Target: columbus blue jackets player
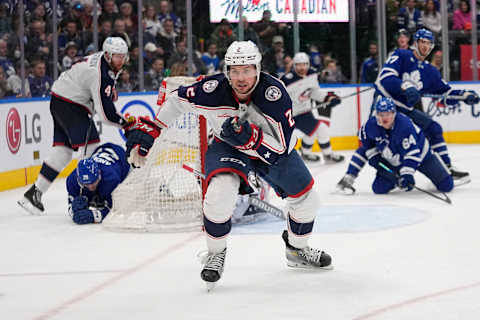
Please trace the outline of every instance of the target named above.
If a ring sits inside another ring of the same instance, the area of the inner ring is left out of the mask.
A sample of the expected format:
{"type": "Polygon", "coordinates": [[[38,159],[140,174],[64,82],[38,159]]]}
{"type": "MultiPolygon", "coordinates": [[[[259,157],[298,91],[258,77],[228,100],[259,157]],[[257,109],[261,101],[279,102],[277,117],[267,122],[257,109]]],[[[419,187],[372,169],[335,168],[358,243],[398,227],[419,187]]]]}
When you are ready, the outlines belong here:
{"type": "Polygon", "coordinates": [[[209,288],[222,277],[227,245],[226,240],[231,228],[231,217],[238,193],[248,193],[250,189],[247,178],[249,171],[253,171],[269,183],[280,196],[286,199],[288,207],[288,229],[282,235],[286,245],[287,264],[294,267],[331,268],[331,257],[322,251],[308,247],[307,243],[313,227],[314,220],[319,203],[317,194],[312,188],[314,181],[303,161],[294,149],[295,141],[291,138],[295,125],[292,112],[292,102],[282,82],[275,78],[261,71],[261,53],[252,41],[235,41],[229,47],[225,55],[224,73],[207,77],[201,81],[172,93],[159,110],[154,122],[143,118],[128,130],[127,151],[129,162],[135,165],[141,165],[155,138],[173,122],[182,112],[193,111],[205,116],[211,125],[215,136],[206,153],[206,179],[208,186],[203,205],[208,254],[205,258],[201,278],[206,281],[209,288]]]}
{"type": "Polygon", "coordinates": [[[46,192],[51,184],[66,165],[71,161],[73,152],[86,144],[91,145],[89,150],[94,150],[99,143],[99,136],[96,128],[91,118],[96,112],[104,122],[119,127],[125,126],[127,122],[121,114],[117,113],[114,103],[117,97],[115,85],[123,66],[128,59],[128,48],[126,43],[121,37],[108,37],[103,44],[103,52],[99,52],[86,57],[81,62],[77,63],[70,69],[62,73],[58,79],[54,82],[51,95],[50,108],[54,124],[53,148],[50,154],[43,163],[37,180],[18,202],[23,208],[32,214],[41,214],[45,211],[41,199],[42,195],[46,192]]]}
{"type": "Polygon", "coordinates": [[[415,125],[410,118],[401,113],[397,113],[395,104],[390,98],[382,97],[375,104],[376,115],[370,118],[361,128],[359,135],[363,145],[368,163],[378,171],[372,186],[373,192],[377,194],[386,194],[397,186],[406,191],[410,191],[415,184],[414,173],[418,170],[429,178],[440,192],[450,192],[453,188],[453,180],[446,166],[437,153],[432,152],[428,141],[421,130],[415,125]],[[391,172],[383,168],[380,163],[390,168],[391,172]]]}
{"type": "MultiPolygon", "coordinates": [[[[398,107],[398,110],[412,119],[416,125],[420,127],[429,141],[433,152],[437,153],[448,168],[453,178],[461,183],[466,183],[470,181],[469,174],[458,170],[452,166],[445,141],[443,137],[443,130],[439,123],[433,120],[426,114],[418,110],[414,109],[414,105],[419,101],[422,93],[444,94],[444,104],[457,104],[458,100],[449,98],[449,96],[462,96],[462,100],[468,104],[477,104],[480,99],[474,91],[454,90],[442,79],[439,71],[425,60],[434,46],[434,37],[431,31],[419,29],[414,36],[414,50],[396,49],[384,65],[375,83],[376,91],[378,95],[391,98],[398,107]]],[[[338,189],[343,190],[347,189],[354,190],[352,186],[354,179],[365,163],[365,149],[358,148],[351,160],[347,173],[337,185],[338,189]]]]}
{"type": "Polygon", "coordinates": [[[324,92],[319,88],[317,73],[310,66],[308,54],[300,52],[294,55],[293,64],[294,70],[284,75],[281,79],[283,81],[292,100],[293,106],[294,119],[297,129],[303,133],[302,139],[301,154],[303,159],[309,161],[319,161],[320,157],[312,152],[312,148],[315,138],[318,140],[325,162],[340,162],[344,160],[344,156],[334,153],[331,148],[329,132],[331,108],[337,105],[341,102],[339,97],[331,92],[324,92]],[[325,108],[310,110],[318,103],[325,103],[329,103],[325,108]]]}
{"type": "Polygon", "coordinates": [[[79,224],[100,223],[107,215],[112,207],[112,193],[115,189],[127,176],[130,166],[126,160],[125,151],[121,146],[110,143],[105,143],[96,148],[90,158],[79,161],[77,168],[68,177],[66,181],[66,185],[68,193],[68,207],[69,213],[75,223],[79,224]]]}

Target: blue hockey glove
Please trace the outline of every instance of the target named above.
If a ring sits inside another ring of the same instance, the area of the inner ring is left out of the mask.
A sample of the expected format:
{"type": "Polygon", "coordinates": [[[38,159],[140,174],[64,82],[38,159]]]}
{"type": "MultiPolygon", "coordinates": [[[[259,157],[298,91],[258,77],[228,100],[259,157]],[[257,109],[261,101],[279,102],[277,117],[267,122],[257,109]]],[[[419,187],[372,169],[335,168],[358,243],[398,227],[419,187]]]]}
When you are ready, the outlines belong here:
{"type": "Polygon", "coordinates": [[[413,175],[409,174],[404,174],[400,176],[398,182],[398,186],[402,189],[406,191],[411,191],[413,188],[415,184],[415,181],[413,175]]]}
{"type": "Polygon", "coordinates": [[[327,103],[326,107],[328,108],[332,108],[340,104],[341,102],[341,100],[339,96],[338,96],[333,92],[328,92],[326,97],[325,100],[327,103]]]}
{"type": "Polygon", "coordinates": [[[81,209],[83,210],[75,211],[74,210],[73,218],[72,216],[74,222],[77,224],[85,224],[94,223],[95,221],[94,216],[92,211],[88,209],[81,209]]]}
{"type": "Polygon", "coordinates": [[[240,124],[236,122],[238,122],[238,117],[231,117],[226,119],[222,125],[221,138],[229,144],[237,149],[246,150],[252,149],[255,150],[260,146],[263,139],[263,133],[262,129],[253,124],[251,124],[247,121],[240,124]]]}
{"type": "Polygon", "coordinates": [[[74,198],[71,204],[71,208],[73,212],[76,212],[87,208],[88,204],[88,201],[87,197],[83,196],[78,196],[74,198]]]}
{"type": "Polygon", "coordinates": [[[161,129],[155,122],[141,116],[138,120],[130,123],[126,126],[124,128],[127,139],[126,148],[127,146],[126,155],[129,163],[134,167],[140,167],[145,164],[147,155],[155,140],[160,135],[161,129]]]}
{"type": "Polygon", "coordinates": [[[465,100],[464,101],[464,102],[469,105],[474,105],[480,102],[480,99],[476,92],[472,90],[469,90],[464,93],[465,100]]]}
{"type": "Polygon", "coordinates": [[[410,87],[405,90],[406,101],[408,106],[414,106],[420,99],[420,95],[419,91],[415,88],[414,87],[410,87]]]}

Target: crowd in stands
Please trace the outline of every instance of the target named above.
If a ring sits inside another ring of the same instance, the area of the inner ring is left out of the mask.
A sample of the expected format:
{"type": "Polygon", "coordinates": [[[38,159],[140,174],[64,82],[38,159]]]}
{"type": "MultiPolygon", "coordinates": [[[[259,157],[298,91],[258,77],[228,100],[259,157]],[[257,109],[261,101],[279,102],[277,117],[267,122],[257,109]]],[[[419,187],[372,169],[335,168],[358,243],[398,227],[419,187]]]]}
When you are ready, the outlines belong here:
{"type": "MultiPolygon", "coordinates": [[[[185,74],[187,58],[187,29],[185,23],[185,1],[167,0],[143,0],[143,47],[139,49],[137,0],[57,0],[57,8],[53,8],[50,0],[24,0],[24,24],[25,74],[28,80],[25,84],[25,97],[45,97],[49,95],[53,80],[53,67],[55,62],[59,72],[67,70],[84,56],[94,53],[93,34],[93,4],[98,2],[98,42],[99,48],[107,36],[122,36],[130,47],[130,61],[118,83],[119,91],[139,91],[138,69],[139,55],[143,55],[144,67],[144,91],[157,91],[164,77],[185,74]],[[55,13],[58,21],[58,61],[53,62],[52,45],[52,20],[55,13]]],[[[310,54],[311,66],[318,70],[320,83],[349,83],[350,64],[348,42],[348,23],[301,23],[301,50],[310,54]]],[[[268,73],[280,77],[292,69],[293,43],[292,24],[272,22],[270,11],[265,10],[260,21],[249,21],[243,16],[244,39],[255,42],[263,54],[262,69],[268,73]]],[[[388,51],[401,46],[401,37],[407,38],[407,49],[412,34],[422,26],[435,32],[438,49],[441,39],[441,18],[438,0],[387,0],[388,51]]],[[[0,0],[0,97],[19,96],[21,91],[20,67],[20,24],[18,0],[0,0]]],[[[218,24],[205,23],[193,30],[193,75],[219,73],[223,67],[223,57],[228,46],[238,38],[238,25],[224,19],[218,24]]],[[[360,82],[374,82],[379,69],[377,56],[375,0],[357,0],[357,37],[359,62],[360,82]]],[[[458,34],[452,41],[451,52],[453,59],[459,59],[459,44],[468,43],[471,30],[471,15],[470,0],[449,0],[448,14],[451,30],[456,30],[458,34]]],[[[208,22],[208,1],[193,1],[195,12],[202,12],[193,19],[202,19],[208,22]]],[[[432,59],[437,57],[434,51],[432,59]]]]}

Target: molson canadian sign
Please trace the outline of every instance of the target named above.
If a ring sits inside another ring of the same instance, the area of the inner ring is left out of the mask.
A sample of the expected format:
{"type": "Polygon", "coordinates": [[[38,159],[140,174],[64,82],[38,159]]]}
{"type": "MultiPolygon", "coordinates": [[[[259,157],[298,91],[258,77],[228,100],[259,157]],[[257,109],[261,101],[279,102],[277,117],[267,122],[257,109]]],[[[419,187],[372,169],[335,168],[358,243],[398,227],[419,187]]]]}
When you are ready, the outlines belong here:
{"type": "MultiPolygon", "coordinates": [[[[348,0],[298,0],[298,22],[349,22],[349,13],[348,0]]],[[[293,22],[294,18],[293,13],[295,0],[242,0],[243,10],[243,14],[249,22],[255,22],[261,20],[263,12],[268,9],[271,13],[271,20],[277,22],[293,22]]],[[[209,0],[210,6],[210,22],[218,24],[224,17],[230,22],[239,22],[239,12],[240,0],[209,0]]]]}

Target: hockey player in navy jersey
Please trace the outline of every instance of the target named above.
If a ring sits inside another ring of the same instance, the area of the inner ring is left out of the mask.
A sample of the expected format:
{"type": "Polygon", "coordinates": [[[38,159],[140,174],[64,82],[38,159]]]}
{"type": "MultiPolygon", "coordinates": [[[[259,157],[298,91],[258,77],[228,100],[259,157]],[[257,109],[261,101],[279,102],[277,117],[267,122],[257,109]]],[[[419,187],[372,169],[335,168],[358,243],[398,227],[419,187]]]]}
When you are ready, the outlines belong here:
{"type": "Polygon", "coordinates": [[[128,59],[128,48],[126,42],[120,37],[108,37],[103,44],[103,51],[88,56],[61,74],[59,78],[53,83],[50,105],[50,111],[53,117],[54,127],[53,147],[49,155],[44,161],[37,179],[18,204],[32,214],[43,214],[45,209],[41,201],[42,196],[65,166],[71,161],[73,152],[90,144],[88,151],[93,151],[100,141],[97,129],[91,117],[97,112],[102,122],[122,128],[128,124],[122,115],[117,112],[114,102],[117,98],[115,85],[123,66],[128,59]]]}
{"type": "Polygon", "coordinates": [[[300,52],[294,55],[293,64],[294,70],[284,75],[281,79],[284,83],[291,98],[293,103],[293,111],[296,128],[304,134],[302,137],[301,154],[304,160],[316,162],[320,161],[320,157],[311,151],[316,137],[321,148],[323,157],[326,163],[331,162],[337,163],[344,160],[344,156],[334,153],[331,148],[329,132],[331,109],[340,103],[340,98],[331,92],[325,92],[319,88],[318,75],[310,66],[308,54],[300,52]],[[311,111],[318,103],[328,103],[325,107],[311,111]]]}
{"type": "MultiPolygon", "coordinates": [[[[442,79],[438,70],[425,60],[434,46],[434,37],[432,32],[425,29],[420,29],[414,35],[414,50],[396,49],[384,65],[375,83],[376,91],[378,95],[391,98],[398,107],[398,111],[410,117],[416,125],[420,127],[429,141],[433,152],[437,153],[448,168],[454,180],[461,184],[470,182],[469,173],[460,171],[452,166],[445,141],[443,137],[443,130],[439,123],[433,120],[424,112],[414,109],[414,105],[419,101],[423,93],[440,94],[444,95],[444,103],[448,105],[460,103],[458,99],[449,98],[449,96],[462,96],[461,100],[470,105],[478,103],[480,99],[474,91],[467,90],[454,90],[442,79]]],[[[341,190],[353,189],[352,185],[356,176],[352,173],[362,168],[365,163],[365,150],[359,147],[351,160],[347,175],[340,180],[336,187],[341,190]]]]}
{"type": "Polygon", "coordinates": [[[317,268],[331,268],[331,258],[326,252],[308,247],[308,240],[312,231],[314,220],[319,203],[317,193],[312,189],[314,180],[298,153],[294,150],[295,142],[291,137],[295,126],[292,111],[292,102],[282,82],[275,78],[261,71],[261,53],[252,41],[235,41],[229,47],[225,55],[224,73],[210,76],[190,86],[180,88],[172,93],[160,108],[154,120],[142,119],[127,131],[127,155],[130,163],[135,166],[141,166],[154,140],[183,112],[192,111],[205,116],[213,130],[215,136],[206,153],[206,180],[208,184],[203,205],[205,230],[208,253],[205,257],[201,277],[209,288],[222,277],[227,247],[227,237],[231,228],[231,217],[238,193],[243,194],[251,191],[247,177],[252,170],[270,184],[277,194],[286,199],[288,210],[288,229],[283,232],[282,237],[286,245],[287,265],[294,267],[317,268]]]}
{"type": "Polygon", "coordinates": [[[66,185],[68,193],[68,211],[74,222],[78,224],[101,223],[107,215],[112,207],[112,193],[119,184],[124,181],[128,174],[130,166],[126,160],[125,151],[121,146],[110,143],[105,143],[96,148],[90,158],[80,160],[76,169],[68,177],[66,181],[66,185]]]}
{"type": "Polygon", "coordinates": [[[419,171],[428,177],[440,192],[450,192],[453,188],[453,180],[446,166],[437,153],[432,152],[428,141],[421,130],[414,124],[410,118],[401,113],[397,113],[395,104],[390,98],[382,97],[375,104],[376,115],[370,118],[361,128],[359,135],[366,152],[366,161],[377,170],[376,177],[372,185],[373,192],[377,194],[386,194],[397,186],[406,191],[412,190],[415,184],[414,173],[419,171]]]}

